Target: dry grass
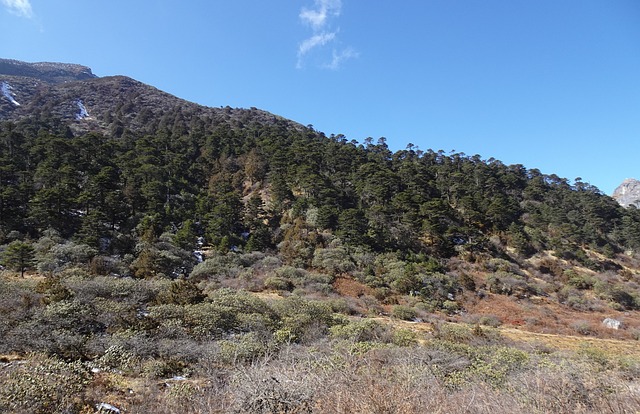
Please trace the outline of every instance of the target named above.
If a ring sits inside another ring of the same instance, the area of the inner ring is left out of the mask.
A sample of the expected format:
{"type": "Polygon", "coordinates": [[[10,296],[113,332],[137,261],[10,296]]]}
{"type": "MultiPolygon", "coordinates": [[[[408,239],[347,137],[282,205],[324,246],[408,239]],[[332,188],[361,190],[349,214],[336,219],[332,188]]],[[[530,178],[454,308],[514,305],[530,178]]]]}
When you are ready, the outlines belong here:
{"type": "Polygon", "coordinates": [[[543,297],[534,297],[527,299],[522,299],[489,293],[483,299],[469,298],[464,303],[466,312],[464,317],[458,317],[457,321],[462,321],[470,315],[480,316],[487,315],[495,316],[506,326],[543,334],[576,335],[577,333],[573,326],[578,321],[586,323],[590,328],[590,334],[600,338],[623,339],[631,339],[631,332],[640,328],[640,311],[616,311],[609,308],[585,312],[579,311],[557,303],[554,299],[543,297]],[[613,318],[623,321],[625,329],[619,330],[609,329],[602,326],[602,321],[606,318],[613,318]]]}
{"type": "Polygon", "coordinates": [[[277,358],[269,358],[201,379],[169,384],[165,381],[140,383],[131,393],[121,390],[122,399],[112,393],[112,401],[128,413],[269,413],[332,413],[339,414],[374,413],[401,414],[430,413],[630,413],[640,411],[640,397],[636,383],[622,381],[615,375],[596,371],[584,363],[541,360],[540,365],[531,364],[513,373],[500,387],[473,377],[460,386],[450,387],[437,374],[436,366],[455,370],[461,368],[457,358],[442,352],[423,347],[402,349],[377,349],[361,355],[324,347],[310,349],[293,346],[284,350],[277,358]]]}
{"type": "Polygon", "coordinates": [[[615,356],[631,356],[640,358],[640,346],[637,341],[599,338],[565,335],[537,333],[513,328],[499,328],[500,334],[506,338],[522,344],[534,347],[538,347],[542,345],[558,350],[578,351],[586,347],[600,350],[608,355],[615,356]]]}

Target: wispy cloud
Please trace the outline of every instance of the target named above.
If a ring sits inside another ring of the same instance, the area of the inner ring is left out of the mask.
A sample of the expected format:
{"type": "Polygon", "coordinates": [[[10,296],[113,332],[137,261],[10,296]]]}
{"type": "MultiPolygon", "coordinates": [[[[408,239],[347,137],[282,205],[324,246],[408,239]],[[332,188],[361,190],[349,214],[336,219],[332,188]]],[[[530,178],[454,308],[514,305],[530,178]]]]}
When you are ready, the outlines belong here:
{"type": "Polygon", "coordinates": [[[334,40],[336,36],[336,32],[324,32],[322,33],[316,34],[307,39],[300,43],[298,50],[298,60],[297,67],[300,68],[302,67],[302,63],[303,57],[313,49],[317,47],[321,47],[334,40]]]}
{"type": "Polygon", "coordinates": [[[309,9],[303,8],[299,16],[302,21],[311,25],[314,30],[321,30],[327,22],[329,16],[333,16],[338,17],[340,14],[342,5],[340,0],[315,0],[316,9],[309,9]]]}
{"type": "Polygon", "coordinates": [[[1,0],[2,4],[12,13],[22,17],[31,18],[33,15],[32,7],[29,0],[1,0]]]}
{"type": "Polygon", "coordinates": [[[333,50],[332,58],[331,62],[324,66],[329,69],[336,70],[341,66],[342,62],[349,59],[356,58],[360,55],[358,52],[351,48],[347,48],[341,51],[333,50]]]}
{"type": "MultiPolygon", "coordinates": [[[[332,21],[336,19],[341,15],[342,5],[342,0],[314,0],[314,8],[310,9],[306,8],[302,9],[299,15],[300,20],[305,24],[310,26],[312,30],[312,35],[308,38],[302,41],[298,46],[297,61],[296,68],[302,68],[306,58],[314,49],[324,49],[329,44],[338,42],[337,34],[340,28],[332,28],[332,21]]],[[[357,53],[351,47],[337,52],[334,47],[332,56],[328,62],[320,66],[331,69],[338,69],[343,61],[347,59],[357,57],[357,53]]]]}

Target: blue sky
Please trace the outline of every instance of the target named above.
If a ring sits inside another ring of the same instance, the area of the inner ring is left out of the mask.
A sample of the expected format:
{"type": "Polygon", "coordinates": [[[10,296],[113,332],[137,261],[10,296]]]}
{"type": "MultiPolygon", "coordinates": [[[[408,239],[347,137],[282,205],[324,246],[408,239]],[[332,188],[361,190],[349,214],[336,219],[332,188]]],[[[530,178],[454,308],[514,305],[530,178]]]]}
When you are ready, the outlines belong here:
{"type": "Polygon", "coordinates": [[[53,61],[86,64],[99,76],[124,74],[191,101],[210,106],[259,107],[330,134],[341,134],[361,142],[367,137],[385,137],[392,150],[404,149],[408,143],[427,149],[461,152],[534,168],[572,180],[578,176],[609,194],[624,178],[640,176],[640,0],[408,0],[395,2],[378,0],[242,0],[224,1],[130,0],[90,1],[68,0],[0,0],[0,57],[29,61],[53,61]]]}

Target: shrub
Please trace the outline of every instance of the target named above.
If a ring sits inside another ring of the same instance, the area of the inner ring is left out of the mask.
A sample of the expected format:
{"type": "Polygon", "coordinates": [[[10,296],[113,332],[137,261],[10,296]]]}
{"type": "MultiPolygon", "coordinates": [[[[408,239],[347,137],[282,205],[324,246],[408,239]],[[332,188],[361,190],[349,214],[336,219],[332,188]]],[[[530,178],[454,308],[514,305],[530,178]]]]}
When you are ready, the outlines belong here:
{"type": "Polygon", "coordinates": [[[402,328],[394,330],[392,338],[392,343],[397,346],[406,347],[415,345],[418,343],[417,338],[417,334],[413,330],[402,328]]]}
{"type": "Polygon", "coordinates": [[[593,334],[593,330],[590,324],[586,321],[577,321],[572,324],[572,328],[577,332],[582,335],[588,335],[593,334]]]}
{"type": "Polygon", "coordinates": [[[206,297],[206,296],[198,286],[191,281],[181,280],[177,280],[172,282],[168,289],[159,293],[156,298],[156,302],[159,304],[170,304],[183,305],[199,303],[203,301],[206,297]]]}
{"type": "Polygon", "coordinates": [[[448,274],[434,273],[435,274],[422,275],[418,275],[421,284],[420,295],[427,300],[434,300],[440,303],[451,298],[459,289],[458,281],[456,276],[448,274]]]}
{"type": "Polygon", "coordinates": [[[445,300],[442,304],[442,308],[445,312],[449,314],[453,314],[459,311],[460,311],[460,305],[455,301],[449,300],[445,300]]]}
{"type": "Polygon", "coordinates": [[[301,342],[310,341],[321,337],[326,333],[327,329],[335,323],[332,311],[329,305],[323,302],[308,300],[298,297],[293,296],[279,301],[274,302],[272,306],[280,318],[280,329],[288,329],[293,336],[295,342],[301,342]]]}
{"type": "Polygon", "coordinates": [[[37,414],[79,412],[82,406],[87,403],[85,393],[86,388],[90,381],[90,374],[87,368],[80,362],[66,363],[56,359],[42,356],[36,356],[22,364],[15,364],[0,370],[0,412],[27,412],[37,414]]]}
{"type": "Polygon", "coordinates": [[[485,326],[489,326],[495,328],[499,327],[502,323],[498,317],[494,315],[485,315],[480,317],[478,323],[485,326]]]}
{"type": "Polygon", "coordinates": [[[219,281],[228,278],[236,278],[241,271],[243,266],[240,264],[239,259],[235,254],[217,254],[212,257],[208,258],[203,262],[196,265],[191,272],[188,278],[196,282],[201,280],[210,279],[215,279],[219,281]]]}
{"type": "Polygon", "coordinates": [[[292,291],[295,286],[291,280],[284,278],[276,276],[272,276],[265,279],[264,284],[265,289],[280,291],[292,291]]]}
{"type": "Polygon", "coordinates": [[[93,364],[101,369],[112,369],[121,370],[127,372],[131,371],[137,363],[135,355],[131,352],[125,349],[124,345],[112,345],[104,351],[102,355],[93,362],[93,364]]]}
{"type": "Polygon", "coordinates": [[[150,378],[167,378],[184,374],[186,369],[186,364],[182,361],[174,359],[152,359],[145,362],[143,366],[143,372],[150,378]]]}
{"type": "Polygon", "coordinates": [[[158,293],[167,289],[170,285],[171,281],[167,280],[138,280],[130,278],[121,278],[109,276],[99,276],[89,280],[65,279],[65,283],[74,293],[76,300],[89,305],[96,298],[104,298],[136,306],[148,303],[153,301],[158,293]]]}
{"type": "Polygon", "coordinates": [[[392,309],[392,316],[399,319],[406,320],[411,320],[415,319],[417,315],[416,310],[408,306],[400,305],[395,305],[392,309]]]}
{"type": "Polygon", "coordinates": [[[564,271],[564,275],[567,279],[567,284],[581,290],[585,290],[593,288],[595,282],[594,278],[587,275],[581,274],[575,273],[577,272],[570,270],[564,271]]]}
{"type": "Polygon", "coordinates": [[[90,260],[97,254],[97,250],[85,244],[79,244],[72,242],[65,242],[67,243],[57,244],[51,247],[48,252],[38,258],[37,268],[39,272],[48,273],[57,273],[68,267],[76,265],[84,265],[89,264],[90,260]]]}
{"type": "Polygon", "coordinates": [[[323,269],[333,275],[343,273],[347,273],[355,269],[355,266],[345,247],[341,246],[330,248],[322,248],[316,249],[313,256],[312,265],[317,268],[323,269]]]}
{"type": "Polygon", "coordinates": [[[219,348],[219,352],[218,356],[221,361],[228,364],[233,364],[251,361],[265,354],[267,347],[255,333],[247,333],[235,337],[233,340],[222,340],[218,342],[219,348]]]}
{"type": "Polygon", "coordinates": [[[330,329],[330,333],[333,338],[348,340],[354,342],[386,342],[388,337],[390,336],[389,327],[386,326],[372,319],[364,319],[362,320],[355,320],[344,324],[332,326],[330,329]]]}
{"type": "Polygon", "coordinates": [[[35,291],[43,295],[42,301],[47,304],[49,303],[70,299],[73,295],[72,291],[68,289],[65,285],[63,285],[59,277],[52,277],[46,278],[38,282],[35,289],[35,291]]]}

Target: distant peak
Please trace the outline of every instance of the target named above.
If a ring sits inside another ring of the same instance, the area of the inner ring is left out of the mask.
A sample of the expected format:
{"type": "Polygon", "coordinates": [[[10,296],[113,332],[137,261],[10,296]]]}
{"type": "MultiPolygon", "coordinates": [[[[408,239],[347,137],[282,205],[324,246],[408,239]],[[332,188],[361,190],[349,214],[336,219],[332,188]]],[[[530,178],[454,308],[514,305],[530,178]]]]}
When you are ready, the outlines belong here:
{"type": "Polygon", "coordinates": [[[625,207],[633,205],[640,208],[640,180],[633,178],[627,178],[613,191],[612,197],[618,201],[618,203],[625,207]]]}

